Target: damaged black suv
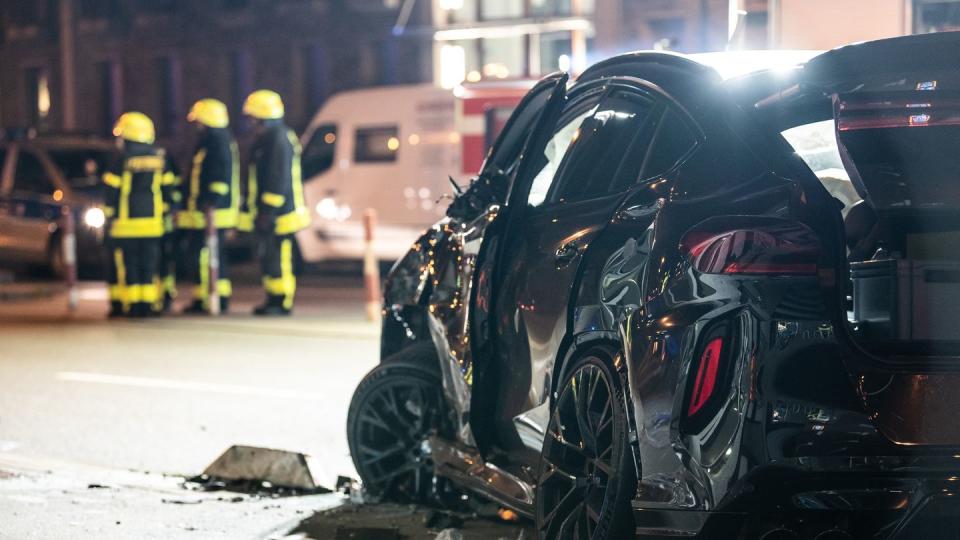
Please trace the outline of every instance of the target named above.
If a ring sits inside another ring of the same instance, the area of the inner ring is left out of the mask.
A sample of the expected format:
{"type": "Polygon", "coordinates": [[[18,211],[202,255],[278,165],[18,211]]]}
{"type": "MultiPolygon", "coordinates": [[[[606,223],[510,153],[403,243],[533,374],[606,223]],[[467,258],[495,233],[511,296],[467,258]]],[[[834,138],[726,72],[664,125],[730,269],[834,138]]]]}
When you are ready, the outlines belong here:
{"type": "Polygon", "coordinates": [[[358,387],[349,411],[348,438],[356,466],[368,492],[387,498],[423,501],[448,485],[478,493],[534,519],[540,538],[620,538],[636,534],[719,538],[956,538],[960,516],[960,272],[960,33],[943,33],[870,42],[832,50],[794,67],[725,78],[707,60],[655,52],[621,55],[591,67],[571,84],[563,73],[546,77],[521,102],[491,150],[480,175],[392,269],[385,291],[381,362],[358,387]]]}

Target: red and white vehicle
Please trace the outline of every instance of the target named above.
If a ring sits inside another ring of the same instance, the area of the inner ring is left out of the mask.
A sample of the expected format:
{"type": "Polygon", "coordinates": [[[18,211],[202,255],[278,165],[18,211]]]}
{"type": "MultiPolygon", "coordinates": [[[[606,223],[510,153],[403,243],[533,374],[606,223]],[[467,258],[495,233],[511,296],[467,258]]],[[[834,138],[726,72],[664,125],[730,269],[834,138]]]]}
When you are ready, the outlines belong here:
{"type": "Polygon", "coordinates": [[[345,92],[330,99],[316,115],[303,135],[303,170],[305,198],[313,213],[312,226],[297,234],[301,251],[306,262],[360,260],[363,254],[362,216],[365,209],[374,208],[379,216],[374,245],[377,257],[382,260],[395,260],[405,253],[422,232],[444,214],[451,190],[450,177],[462,185],[478,172],[487,150],[516,104],[531,86],[532,81],[511,81],[470,85],[450,91],[429,84],[386,87],[345,92]]]}

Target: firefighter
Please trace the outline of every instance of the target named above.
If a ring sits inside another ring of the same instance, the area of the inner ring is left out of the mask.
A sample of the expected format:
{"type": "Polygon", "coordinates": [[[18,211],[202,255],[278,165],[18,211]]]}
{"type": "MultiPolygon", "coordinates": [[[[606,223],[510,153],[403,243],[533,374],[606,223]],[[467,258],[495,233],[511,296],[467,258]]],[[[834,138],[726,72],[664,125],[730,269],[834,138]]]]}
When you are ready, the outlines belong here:
{"type": "Polygon", "coordinates": [[[240,192],[238,147],[228,129],[229,119],[226,105],[217,99],[200,99],[193,106],[186,118],[199,129],[199,140],[194,154],[189,178],[184,187],[184,206],[178,215],[178,226],[186,235],[188,275],[194,285],[193,302],[184,313],[209,313],[210,259],[215,256],[219,261],[219,274],[216,286],[220,301],[220,313],[227,313],[232,292],[232,284],[229,278],[225,249],[226,233],[238,225],[240,192]],[[210,207],[214,213],[214,225],[218,238],[218,253],[211,254],[206,244],[206,211],[210,207]]]}
{"type": "Polygon", "coordinates": [[[254,204],[249,210],[257,212],[252,218],[260,238],[261,273],[266,296],[266,302],[254,310],[255,315],[288,315],[292,308],[296,284],[294,272],[295,233],[310,225],[310,217],[305,205],[301,177],[301,150],[298,138],[283,122],[284,106],[279,95],[271,90],[258,90],[248,96],[243,106],[243,113],[254,119],[256,135],[250,154],[249,184],[254,204]]]}
{"type": "Polygon", "coordinates": [[[163,149],[154,146],[155,134],[153,122],[144,113],[128,112],[120,116],[114,127],[113,132],[122,151],[120,158],[105,171],[103,178],[105,189],[105,214],[108,218],[105,234],[109,264],[109,293],[111,304],[110,316],[146,317],[154,313],[154,306],[160,299],[158,268],[160,252],[160,240],[164,233],[164,190],[175,183],[175,176],[168,166],[168,159],[163,149]]]}

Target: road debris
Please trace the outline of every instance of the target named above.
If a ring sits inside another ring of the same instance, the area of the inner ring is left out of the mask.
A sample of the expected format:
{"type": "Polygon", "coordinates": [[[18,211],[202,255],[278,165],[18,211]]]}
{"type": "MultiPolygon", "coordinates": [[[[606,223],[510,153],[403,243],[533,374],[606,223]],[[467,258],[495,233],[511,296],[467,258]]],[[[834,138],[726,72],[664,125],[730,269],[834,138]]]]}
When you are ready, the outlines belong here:
{"type": "MultiPolygon", "coordinates": [[[[187,479],[183,486],[188,489],[207,491],[226,491],[244,493],[262,497],[280,497],[331,493],[331,490],[317,484],[312,473],[308,458],[305,454],[281,450],[235,445],[227,450],[205,469],[201,475],[187,479]]],[[[348,478],[340,477],[349,482],[348,478]]]]}
{"type": "Polygon", "coordinates": [[[400,538],[407,540],[519,540],[533,538],[531,525],[528,521],[506,522],[496,517],[483,517],[475,514],[434,509],[420,506],[391,503],[355,504],[349,502],[339,507],[319,512],[301,522],[286,538],[319,539],[339,539],[362,540],[368,538],[400,538]]]}

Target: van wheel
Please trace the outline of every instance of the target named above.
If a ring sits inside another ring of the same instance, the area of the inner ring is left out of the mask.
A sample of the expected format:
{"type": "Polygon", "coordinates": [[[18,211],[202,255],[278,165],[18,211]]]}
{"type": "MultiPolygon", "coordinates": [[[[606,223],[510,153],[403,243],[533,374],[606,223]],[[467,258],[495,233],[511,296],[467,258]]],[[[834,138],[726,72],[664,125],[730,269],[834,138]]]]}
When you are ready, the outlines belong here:
{"type": "Polygon", "coordinates": [[[442,383],[437,373],[418,364],[405,362],[393,362],[379,365],[366,375],[355,391],[349,409],[347,427],[348,442],[353,460],[367,493],[374,497],[403,502],[418,502],[427,500],[432,493],[434,485],[433,465],[428,438],[433,433],[446,431],[449,425],[442,390],[442,383]]]}
{"type": "Polygon", "coordinates": [[[535,505],[536,526],[540,538],[586,538],[597,540],[633,537],[634,531],[631,504],[636,488],[636,475],[628,440],[628,420],[621,379],[608,357],[598,351],[576,362],[560,386],[553,405],[539,465],[535,505]]]}

